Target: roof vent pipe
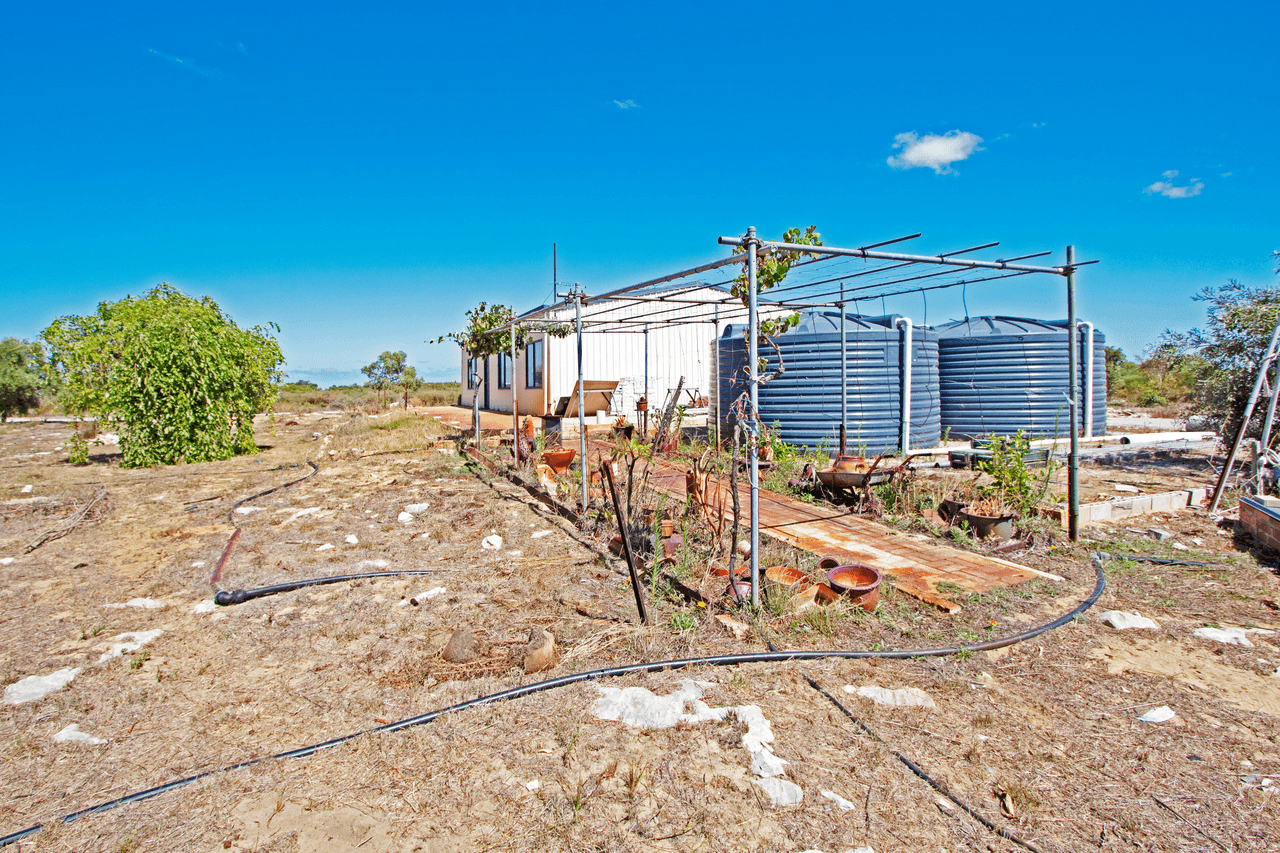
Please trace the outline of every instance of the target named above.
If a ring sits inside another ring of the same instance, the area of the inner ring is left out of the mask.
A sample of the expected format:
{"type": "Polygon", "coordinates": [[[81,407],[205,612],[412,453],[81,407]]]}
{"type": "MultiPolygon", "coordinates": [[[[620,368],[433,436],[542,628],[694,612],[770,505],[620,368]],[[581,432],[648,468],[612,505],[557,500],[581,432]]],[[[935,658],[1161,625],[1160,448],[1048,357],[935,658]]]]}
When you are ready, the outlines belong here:
{"type": "Polygon", "coordinates": [[[900,317],[895,322],[895,327],[904,329],[902,348],[903,355],[902,392],[901,451],[904,456],[910,451],[911,427],[912,369],[913,355],[913,324],[910,318],[900,317]]]}
{"type": "Polygon", "coordinates": [[[1093,438],[1094,400],[1094,336],[1095,326],[1089,321],[1078,321],[1077,328],[1082,326],[1086,329],[1085,352],[1085,383],[1084,438],[1093,438]]]}

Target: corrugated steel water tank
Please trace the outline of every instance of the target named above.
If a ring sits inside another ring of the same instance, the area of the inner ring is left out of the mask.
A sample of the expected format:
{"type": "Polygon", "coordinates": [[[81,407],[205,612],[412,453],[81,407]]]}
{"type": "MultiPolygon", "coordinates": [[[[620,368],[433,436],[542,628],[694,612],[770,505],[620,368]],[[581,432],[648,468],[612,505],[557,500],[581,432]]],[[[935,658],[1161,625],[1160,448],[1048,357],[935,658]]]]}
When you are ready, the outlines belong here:
{"type": "MultiPolygon", "coordinates": [[[[981,438],[991,434],[1011,435],[1022,429],[1036,438],[1069,436],[1069,362],[1067,322],[987,315],[937,325],[942,428],[955,438],[981,438]]],[[[1093,332],[1092,435],[1104,436],[1106,423],[1105,335],[1093,332]]],[[[1087,329],[1083,322],[1078,326],[1079,391],[1081,427],[1088,421],[1087,329]]]]}
{"type": "MultiPolygon", "coordinates": [[[[770,428],[776,426],[782,439],[792,445],[838,450],[841,404],[840,312],[802,312],[800,325],[774,338],[783,357],[784,374],[759,388],[760,419],[770,428]]],[[[904,375],[903,353],[907,320],[899,315],[869,317],[847,314],[845,322],[847,371],[848,451],[893,452],[900,448],[904,375]]],[[[936,335],[930,328],[912,328],[910,447],[931,447],[937,444],[941,433],[938,388],[938,347],[936,335]]],[[[730,407],[746,388],[746,345],[743,325],[730,325],[715,342],[717,408],[722,436],[731,436],[734,420],[730,407]]],[[[758,349],[765,363],[761,376],[766,377],[778,368],[778,355],[764,343],[758,349]]]]}

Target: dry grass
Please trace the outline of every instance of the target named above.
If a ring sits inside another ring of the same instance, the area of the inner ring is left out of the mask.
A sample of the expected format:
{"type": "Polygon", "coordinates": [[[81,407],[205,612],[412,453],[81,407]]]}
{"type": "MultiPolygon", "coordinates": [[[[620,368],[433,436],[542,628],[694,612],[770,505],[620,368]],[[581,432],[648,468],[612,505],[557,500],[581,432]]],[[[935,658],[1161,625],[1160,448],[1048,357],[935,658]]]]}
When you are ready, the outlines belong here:
{"type": "MultiPolygon", "coordinates": [[[[545,677],[525,675],[511,657],[537,625],[556,635],[560,659],[548,676],[637,661],[762,649],[758,639],[735,640],[718,622],[667,595],[653,599],[653,627],[635,626],[631,594],[616,562],[599,557],[608,532],[574,533],[518,488],[468,469],[457,455],[423,451],[440,427],[422,417],[299,414],[263,428],[261,457],[151,471],[121,471],[106,448],[87,469],[70,467],[60,447],[70,430],[49,425],[0,426],[3,515],[0,576],[0,675],[5,683],[75,665],[85,669],[70,686],[38,702],[0,706],[0,834],[188,774],[362,730],[545,677]],[[258,511],[233,516],[243,532],[222,584],[230,588],[387,567],[439,570],[442,574],[315,587],[202,615],[188,611],[209,596],[208,577],[232,530],[226,514],[237,499],[304,474],[306,457],[322,462],[318,476],[250,503],[258,511]],[[105,487],[109,513],[22,557],[19,546],[105,487]],[[460,626],[482,633],[486,654],[473,664],[445,664],[438,653],[460,626]],[[117,633],[163,629],[144,654],[98,664],[98,656],[117,633]],[[52,735],[70,723],[110,741],[102,746],[55,744],[52,735]],[[168,604],[160,611],[105,607],[146,595],[168,604]],[[409,525],[396,519],[413,502],[431,506],[409,525]],[[502,551],[484,551],[479,541],[494,532],[505,539],[502,551]],[[671,630],[675,612],[693,613],[693,629],[671,630]],[[447,592],[407,603],[437,585],[447,592]]],[[[756,704],[773,723],[776,752],[806,796],[798,808],[774,809],[752,779],[735,721],[644,732],[594,718],[597,687],[588,683],[445,716],[432,725],[359,739],[304,759],[259,764],[43,833],[33,843],[39,850],[764,850],[1012,850],[968,818],[938,809],[937,795],[804,683],[807,674],[837,694],[858,717],[976,808],[1046,850],[1210,850],[1204,831],[1235,850],[1276,850],[1277,797],[1244,775],[1280,776],[1280,728],[1274,715],[1244,708],[1229,685],[1113,668],[1098,656],[1118,635],[1089,619],[999,653],[937,659],[753,665],[629,676],[611,683],[665,693],[687,676],[712,683],[705,701],[714,706],[756,704]],[[920,686],[937,702],[934,709],[885,709],[839,691],[845,685],[920,686]],[[1138,713],[1164,703],[1176,709],[1178,721],[1160,727],[1135,722],[1138,713]],[[1010,795],[1017,817],[1001,818],[997,788],[1010,795]],[[835,810],[824,789],[856,804],[851,812],[835,810]]],[[[1161,520],[1182,539],[1207,542],[1190,555],[1228,562],[1210,570],[1113,562],[1103,608],[1138,610],[1163,624],[1151,648],[1192,661],[1211,661],[1264,687],[1280,652],[1274,637],[1258,636],[1256,648],[1218,647],[1188,636],[1204,622],[1275,627],[1276,581],[1246,549],[1195,514],[1161,520]]],[[[875,616],[844,608],[796,617],[771,604],[761,623],[781,648],[925,646],[1009,633],[1070,608],[1092,583],[1083,550],[1058,545],[1025,558],[1069,579],[967,600],[961,617],[948,617],[890,592],[875,616]]],[[[1167,555],[1171,549],[1118,529],[1101,546],[1167,555]]],[[[806,566],[807,556],[771,548],[766,563],[806,566]]],[[[688,582],[711,584],[692,556],[679,567],[688,582]]]]}

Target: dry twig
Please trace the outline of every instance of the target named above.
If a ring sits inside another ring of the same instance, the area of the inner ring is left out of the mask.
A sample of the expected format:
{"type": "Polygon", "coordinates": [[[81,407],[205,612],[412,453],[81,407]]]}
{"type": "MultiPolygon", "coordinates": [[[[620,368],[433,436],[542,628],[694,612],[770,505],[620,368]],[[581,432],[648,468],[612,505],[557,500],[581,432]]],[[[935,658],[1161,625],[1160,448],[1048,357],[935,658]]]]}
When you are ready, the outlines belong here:
{"type": "Polygon", "coordinates": [[[30,553],[46,543],[63,537],[78,525],[97,504],[105,498],[107,492],[103,490],[95,494],[88,504],[66,519],[59,525],[43,533],[24,548],[24,553],[30,553]]]}

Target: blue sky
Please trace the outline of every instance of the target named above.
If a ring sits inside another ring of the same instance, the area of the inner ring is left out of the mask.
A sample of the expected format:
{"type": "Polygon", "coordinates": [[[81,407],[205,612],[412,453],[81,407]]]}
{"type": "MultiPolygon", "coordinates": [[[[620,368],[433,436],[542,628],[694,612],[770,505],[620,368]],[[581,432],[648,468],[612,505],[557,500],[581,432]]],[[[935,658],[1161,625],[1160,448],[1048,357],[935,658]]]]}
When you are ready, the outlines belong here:
{"type": "MultiPolygon", "coordinates": [[[[1134,357],[1166,328],[1185,329],[1204,322],[1193,293],[1232,278],[1258,285],[1275,283],[1271,252],[1280,247],[1276,41],[1280,16],[1275,3],[893,4],[584,4],[72,3],[10,4],[0,36],[0,163],[0,336],[34,337],[49,322],[167,281],[193,295],[211,295],[242,325],[276,321],[291,376],[348,382],[383,350],[404,350],[427,377],[456,378],[456,349],[422,342],[460,327],[464,311],[481,300],[533,307],[550,292],[552,242],[559,243],[560,278],[597,292],[723,256],[717,236],[816,224],[829,244],[856,245],[921,231],[912,249],[932,254],[1000,239],[993,258],[1076,245],[1078,257],[1102,259],[1079,274],[1079,313],[1134,357]]],[[[1025,281],[966,292],[969,313],[1061,318],[1066,305],[1060,286],[1025,281]]],[[[964,315],[958,292],[929,295],[930,323],[964,315]]],[[[919,296],[887,307],[923,320],[919,296]]]]}

